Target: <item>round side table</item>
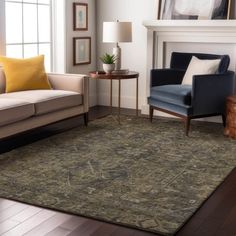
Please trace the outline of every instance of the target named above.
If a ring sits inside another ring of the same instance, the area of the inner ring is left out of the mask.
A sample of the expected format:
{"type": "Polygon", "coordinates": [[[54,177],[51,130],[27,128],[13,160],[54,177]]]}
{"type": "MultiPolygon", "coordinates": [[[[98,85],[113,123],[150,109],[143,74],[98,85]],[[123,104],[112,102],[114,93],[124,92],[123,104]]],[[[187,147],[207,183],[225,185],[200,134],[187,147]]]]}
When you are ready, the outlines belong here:
{"type": "Polygon", "coordinates": [[[110,107],[112,112],[112,92],[113,80],[118,80],[119,85],[118,88],[118,121],[120,124],[120,116],[121,98],[121,80],[136,79],[136,114],[138,117],[138,92],[139,88],[138,83],[139,74],[140,73],[131,71],[127,73],[116,73],[106,74],[105,72],[101,71],[94,71],[90,72],[90,77],[94,79],[101,80],[110,80],[110,107]]]}
{"type": "Polygon", "coordinates": [[[227,114],[226,123],[226,127],[224,133],[227,136],[236,139],[236,96],[231,96],[227,98],[227,103],[226,107],[227,114]]]}

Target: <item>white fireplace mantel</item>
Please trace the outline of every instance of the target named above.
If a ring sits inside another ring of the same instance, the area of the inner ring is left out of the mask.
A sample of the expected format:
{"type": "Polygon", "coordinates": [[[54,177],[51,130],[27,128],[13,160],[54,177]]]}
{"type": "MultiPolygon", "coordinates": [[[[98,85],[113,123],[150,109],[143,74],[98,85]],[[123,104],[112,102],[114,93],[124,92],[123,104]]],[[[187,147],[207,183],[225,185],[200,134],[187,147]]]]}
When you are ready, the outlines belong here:
{"type": "MultiPolygon", "coordinates": [[[[147,92],[147,96],[149,96],[150,80],[150,70],[153,68],[164,68],[165,51],[165,47],[166,43],[193,43],[200,44],[204,43],[221,44],[230,44],[236,46],[236,20],[153,20],[149,21],[144,21],[143,24],[147,29],[147,92]]],[[[143,106],[142,111],[143,113],[147,113],[147,104],[143,106]]]]}
{"type": "Polygon", "coordinates": [[[167,31],[178,32],[184,31],[193,32],[216,32],[214,31],[221,32],[230,32],[235,31],[236,24],[236,20],[152,20],[150,21],[145,21],[144,20],[143,25],[150,30],[161,32],[169,32],[167,31]]]}
{"type": "Polygon", "coordinates": [[[152,62],[152,67],[154,66],[159,68],[163,68],[163,62],[164,44],[168,42],[176,42],[207,43],[236,44],[236,20],[155,20],[151,21],[146,21],[142,24],[148,29],[148,47],[150,50],[148,57],[148,61],[150,58],[157,59],[152,62]]]}

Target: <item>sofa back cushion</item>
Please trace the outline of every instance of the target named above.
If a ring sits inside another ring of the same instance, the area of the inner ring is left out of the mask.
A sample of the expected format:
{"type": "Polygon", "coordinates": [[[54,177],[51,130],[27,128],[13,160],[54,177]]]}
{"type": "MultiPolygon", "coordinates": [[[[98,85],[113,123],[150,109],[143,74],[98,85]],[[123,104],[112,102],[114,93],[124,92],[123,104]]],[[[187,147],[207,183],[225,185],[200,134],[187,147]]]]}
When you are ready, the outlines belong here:
{"type": "Polygon", "coordinates": [[[5,75],[2,67],[0,67],[0,94],[5,93],[5,89],[6,83],[5,75]]]}
{"type": "Polygon", "coordinates": [[[227,55],[218,55],[212,54],[194,53],[189,53],[173,52],[171,57],[171,61],[170,68],[175,69],[184,70],[186,71],[191,60],[193,56],[197,57],[198,59],[205,60],[214,60],[219,59],[221,60],[218,68],[217,73],[222,74],[226,73],[228,69],[230,62],[230,57],[227,55]]]}

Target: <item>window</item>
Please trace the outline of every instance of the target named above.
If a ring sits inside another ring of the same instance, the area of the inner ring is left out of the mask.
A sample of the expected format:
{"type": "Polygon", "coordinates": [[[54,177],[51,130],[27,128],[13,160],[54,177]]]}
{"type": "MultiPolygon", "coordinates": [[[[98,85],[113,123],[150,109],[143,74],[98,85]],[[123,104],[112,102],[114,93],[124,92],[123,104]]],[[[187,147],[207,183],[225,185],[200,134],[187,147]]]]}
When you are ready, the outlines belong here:
{"type": "Polygon", "coordinates": [[[6,0],[5,3],[6,25],[6,55],[10,57],[25,58],[30,57],[41,54],[45,55],[45,66],[47,71],[51,71],[51,57],[52,53],[51,28],[51,0],[6,0]]]}

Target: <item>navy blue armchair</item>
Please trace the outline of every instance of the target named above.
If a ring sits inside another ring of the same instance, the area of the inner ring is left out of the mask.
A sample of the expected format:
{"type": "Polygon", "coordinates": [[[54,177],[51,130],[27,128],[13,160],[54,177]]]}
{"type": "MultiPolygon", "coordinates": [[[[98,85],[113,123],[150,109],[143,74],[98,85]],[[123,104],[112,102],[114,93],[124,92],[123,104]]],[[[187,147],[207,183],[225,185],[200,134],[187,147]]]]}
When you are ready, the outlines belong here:
{"type": "Polygon", "coordinates": [[[171,58],[170,69],[155,69],[151,70],[151,80],[150,97],[148,97],[148,103],[150,107],[150,117],[151,123],[153,118],[153,111],[158,110],[184,119],[186,128],[185,130],[187,136],[189,132],[190,124],[191,119],[222,115],[223,124],[225,125],[226,115],[226,98],[234,93],[234,89],[235,73],[228,70],[230,59],[228,55],[219,55],[195,53],[185,53],[173,52],[171,58]],[[193,76],[193,81],[192,85],[181,85],[185,73],[192,57],[194,56],[200,59],[219,59],[221,60],[216,74],[204,75],[197,75],[193,76]]]}

